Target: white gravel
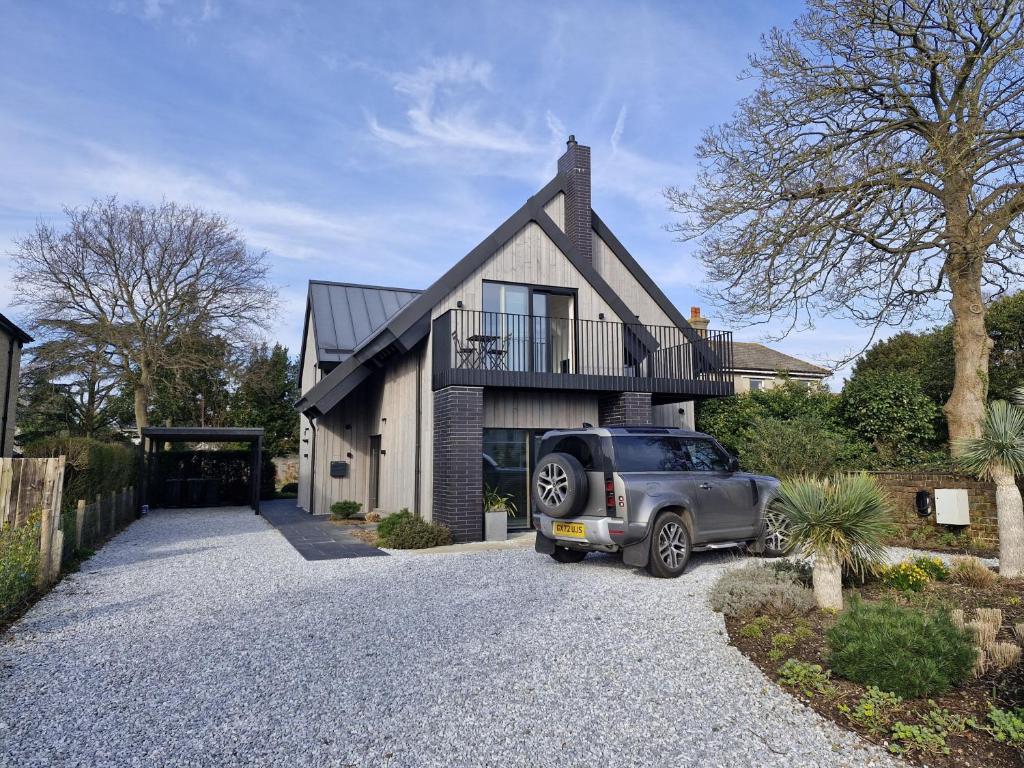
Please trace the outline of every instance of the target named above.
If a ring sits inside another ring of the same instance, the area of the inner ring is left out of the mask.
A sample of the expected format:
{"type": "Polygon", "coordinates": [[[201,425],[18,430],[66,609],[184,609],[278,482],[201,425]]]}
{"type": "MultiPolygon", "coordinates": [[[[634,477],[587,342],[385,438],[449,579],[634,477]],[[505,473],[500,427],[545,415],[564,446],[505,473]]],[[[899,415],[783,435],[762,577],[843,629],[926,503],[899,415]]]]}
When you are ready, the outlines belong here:
{"type": "Polygon", "coordinates": [[[706,606],[706,591],[735,556],[698,553],[684,578],[658,581],[606,557],[591,557],[579,565],[562,565],[528,550],[307,562],[265,521],[244,511],[217,511],[154,514],[132,525],[40,603],[0,641],[0,760],[4,766],[554,766],[895,766],[901,763],[821,718],[772,684],[727,641],[722,619],[706,606]]]}

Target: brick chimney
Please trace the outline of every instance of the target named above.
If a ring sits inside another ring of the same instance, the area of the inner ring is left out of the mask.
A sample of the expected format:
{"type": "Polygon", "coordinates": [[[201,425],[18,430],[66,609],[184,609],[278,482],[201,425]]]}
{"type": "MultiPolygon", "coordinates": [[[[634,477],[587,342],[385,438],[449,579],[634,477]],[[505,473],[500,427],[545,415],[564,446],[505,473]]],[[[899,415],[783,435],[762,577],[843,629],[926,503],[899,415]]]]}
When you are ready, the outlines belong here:
{"type": "Polygon", "coordinates": [[[567,236],[582,257],[592,263],[591,186],[591,160],[589,147],[577,144],[574,136],[570,135],[567,142],[567,151],[558,159],[558,173],[564,176],[566,181],[565,220],[567,236]]]}
{"type": "Polygon", "coordinates": [[[709,319],[702,316],[700,307],[695,306],[691,306],[690,313],[689,324],[702,336],[706,336],[707,330],[709,326],[709,319]]]}

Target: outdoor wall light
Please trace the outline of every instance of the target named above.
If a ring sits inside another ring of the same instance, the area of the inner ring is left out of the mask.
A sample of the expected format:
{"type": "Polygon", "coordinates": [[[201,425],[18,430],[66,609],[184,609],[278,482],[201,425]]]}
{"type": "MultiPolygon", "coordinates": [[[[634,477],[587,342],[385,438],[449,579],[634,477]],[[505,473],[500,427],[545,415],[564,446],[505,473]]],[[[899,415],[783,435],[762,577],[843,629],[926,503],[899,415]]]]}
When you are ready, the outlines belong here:
{"type": "Polygon", "coordinates": [[[346,456],[349,460],[350,459],[354,458],[353,453],[347,451],[346,456]]]}
{"type": "Polygon", "coordinates": [[[457,308],[461,308],[460,309],[464,307],[463,301],[459,300],[456,304],[457,308]]]}
{"type": "Polygon", "coordinates": [[[599,320],[604,320],[605,318],[605,314],[602,312],[600,312],[598,318],[599,316],[599,320]]]}
{"type": "Polygon", "coordinates": [[[351,430],[351,424],[345,424],[344,429],[349,430],[351,430]]]}

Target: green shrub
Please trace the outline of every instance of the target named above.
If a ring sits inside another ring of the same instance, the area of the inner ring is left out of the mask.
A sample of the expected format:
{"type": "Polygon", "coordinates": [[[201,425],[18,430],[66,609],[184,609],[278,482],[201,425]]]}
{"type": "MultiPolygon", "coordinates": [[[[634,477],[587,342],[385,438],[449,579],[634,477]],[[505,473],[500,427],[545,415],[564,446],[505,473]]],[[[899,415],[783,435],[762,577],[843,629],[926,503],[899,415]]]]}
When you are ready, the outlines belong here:
{"type": "Polygon", "coordinates": [[[12,614],[35,591],[39,563],[40,515],[37,511],[28,520],[18,527],[8,527],[0,530],[0,621],[12,614]]]}
{"type": "Polygon", "coordinates": [[[362,503],[350,500],[341,500],[333,503],[330,508],[331,515],[333,519],[337,520],[352,519],[361,509],[362,503]]]}
{"type": "Polygon", "coordinates": [[[136,485],[138,473],[138,449],[130,445],[119,443],[106,443],[87,437],[62,437],[42,439],[27,445],[24,450],[25,457],[37,457],[66,456],[64,487],[62,505],[65,510],[74,509],[78,499],[84,499],[91,503],[98,494],[106,494],[136,485]]]}
{"type": "Polygon", "coordinates": [[[771,617],[762,615],[753,619],[742,627],[740,631],[740,636],[750,639],[759,639],[763,638],[766,631],[770,629],[775,620],[771,617]]]}
{"type": "Polygon", "coordinates": [[[866,451],[860,450],[849,434],[829,428],[813,416],[799,416],[790,420],[761,416],[751,423],[739,454],[745,469],[782,478],[792,477],[806,474],[825,475],[846,467],[866,465],[866,460],[856,460],[866,451]]]}
{"type": "Polygon", "coordinates": [[[911,561],[903,561],[898,563],[879,567],[878,575],[882,583],[889,588],[907,592],[914,592],[922,590],[931,580],[928,572],[911,561]]]}
{"type": "Polygon", "coordinates": [[[384,518],[380,522],[377,529],[378,537],[383,540],[388,539],[398,525],[403,521],[415,517],[408,509],[404,508],[400,512],[394,513],[384,518]]]}
{"type": "Polygon", "coordinates": [[[451,543],[451,533],[446,527],[425,521],[421,518],[410,515],[401,517],[390,529],[386,536],[381,534],[378,527],[379,544],[385,547],[395,549],[420,549],[446,545],[451,543]]]}
{"type": "Polygon", "coordinates": [[[742,567],[728,571],[716,582],[709,596],[710,605],[715,610],[728,616],[749,617],[761,614],[776,616],[789,616],[809,613],[815,606],[813,594],[810,590],[796,583],[790,574],[783,573],[757,563],[752,563],[742,567]]]}
{"type": "Polygon", "coordinates": [[[992,724],[985,729],[998,741],[1024,749],[1024,708],[1011,711],[992,707],[988,715],[988,721],[992,724]]]}
{"type": "Polygon", "coordinates": [[[782,558],[771,562],[769,567],[781,574],[785,575],[795,583],[808,587],[812,587],[812,567],[809,561],[803,560],[793,560],[782,558]]]}
{"type": "Polygon", "coordinates": [[[298,494],[298,483],[294,482],[289,482],[291,483],[286,483],[281,487],[279,492],[282,494],[298,494]]]}
{"type": "Polygon", "coordinates": [[[790,658],[778,669],[779,681],[782,685],[793,688],[809,698],[815,694],[830,694],[834,692],[834,687],[830,681],[830,672],[826,670],[820,665],[803,662],[796,659],[790,658]]]}
{"type": "Polygon", "coordinates": [[[970,634],[955,627],[946,611],[931,614],[890,604],[871,605],[855,600],[828,633],[831,665],[836,674],[856,682],[877,687],[907,698],[943,693],[969,679],[977,655],[970,634]]]}
{"type": "Polygon", "coordinates": [[[935,425],[940,415],[939,407],[922,391],[921,383],[912,374],[870,371],[850,378],[842,390],[840,412],[846,424],[857,436],[876,447],[882,462],[891,466],[905,466],[915,463],[925,451],[936,443],[935,425]]]}
{"type": "Polygon", "coordinates": [[[889,751],[895,754],[903,754],[912,749],[923,753],[949,755],[951,749],[946,745],[945,734],[925,725],[907,724],[897,721],[893,726],[890,739],[889,751]]]}
{"type": "Polygon", "coordinates": [[[773,636],[771,643],[771,648],[768,654],[769,659],[773,661],[778,661],[788,654],[796,644],[796,639],[792,634],[786,633],[778,633],[773,636]]]}
{"type": "Polygon", "coordinates": [[[892,720],[892,712],[903,702],[902,698],[893,693],[881,690],[875,686],[868,686],[866,693],[859,699],[856,705],[852,708],[844,704],[838,706],[839,711],[846,715],[847,719],[851,722],[865,728],[873,733],[877,733],[887,728],[892,720]]]}
{"type": "Polygon", "coordinates": [[[932,581],[945,581],[949,575],[949,570],[941,558],[934,556],[922,556],[914,559],[913,564],[924,571],[932,581]]]}

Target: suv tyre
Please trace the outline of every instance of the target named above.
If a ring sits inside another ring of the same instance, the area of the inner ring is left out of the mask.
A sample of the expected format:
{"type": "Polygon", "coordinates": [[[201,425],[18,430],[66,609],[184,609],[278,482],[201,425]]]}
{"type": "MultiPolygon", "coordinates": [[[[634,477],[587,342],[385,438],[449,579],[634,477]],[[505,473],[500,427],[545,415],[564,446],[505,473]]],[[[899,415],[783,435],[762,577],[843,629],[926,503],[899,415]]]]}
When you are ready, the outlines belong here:
{"type": "Polygon", "coordinates": [[[659,515],[651,529],[650,554],[648,569],[651,575],[660,578],[676,578],[684,572],[692,551],[692,542],[686,523],[680,515],[674,512],[664,512],[659,515]]]}
{"type": "Polygon", "coordinates": [[[586,472],[578,459],[568,453],[554,452],[543,457],[534,471],[533,490],[534,501],[539,510],[550,517],[563,518],[575,516],[581,511],[586,503],[589,489],[586,472]]]}
{"type": "Polygon", "coordinates": [[[759,537],[749,548],[752,553],[771,558],[780,557],[787,554],[792,544],[788,520],[775,504],[769,504],[764,513],[763,529],[759,537]]]}

